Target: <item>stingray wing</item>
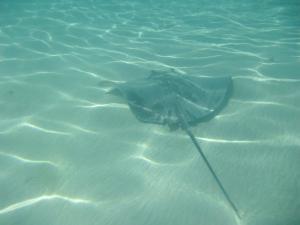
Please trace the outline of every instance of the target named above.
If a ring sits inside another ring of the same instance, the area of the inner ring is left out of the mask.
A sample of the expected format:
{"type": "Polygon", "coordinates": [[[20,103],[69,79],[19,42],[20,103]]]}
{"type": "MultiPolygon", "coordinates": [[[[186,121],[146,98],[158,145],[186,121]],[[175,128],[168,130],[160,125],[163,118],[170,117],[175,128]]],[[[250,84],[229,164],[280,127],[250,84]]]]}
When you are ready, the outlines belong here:
{"type": "Polygon", "coordinates": [[[168,96],[169,96],[168,90],[157,80],[153,80],[148,78],[131,81],[118,85],[113,89],[109,92],[115,95],[122,97],[126,100],[131,110],[138,120],[148,123],[165,124],[168,117],[168,110],[170,110],[168,106],[169,102],[168,96]]]}
{"type": "Polygon", "coordinates": [[[232,80],[230,76],[222,77],[198,77],[186,76],[181,79],[180,84],[181,88],[176,88],[174,91],[178,94],[177,101],[179,106],[178,106],[186,122],[190,125],[194,125],[200,122],[206,121],[212,119],[227,103],[230,96],[232,92],[232,80]]]}

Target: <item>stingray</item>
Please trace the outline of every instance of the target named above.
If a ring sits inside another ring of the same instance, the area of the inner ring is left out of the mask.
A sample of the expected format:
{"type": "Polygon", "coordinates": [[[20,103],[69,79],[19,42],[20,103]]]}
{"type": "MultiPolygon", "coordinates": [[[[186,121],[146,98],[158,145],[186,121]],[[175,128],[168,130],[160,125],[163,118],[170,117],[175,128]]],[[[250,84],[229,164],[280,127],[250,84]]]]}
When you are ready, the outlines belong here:
{"type": "Polygon", "coordinates": [[[119,96],[126,100],[132,112],[139,121],[147,123],[166,125],[172,130],[181,129],[185,131],[200,154],[226,199],[239,218],[239,212],[227,192],[205,155],[192,132],[191,133],[190,127],[194,126],[201,122],[207,121],[213,118],[227,103],[230,97],[232,90],[232,80],[230,76],[214,77],[199,77],[184,75],[177,73],[173,70],[169,71],[152,71],[148,77],[119,84],[109,91],[109,93],[119,96]]]}

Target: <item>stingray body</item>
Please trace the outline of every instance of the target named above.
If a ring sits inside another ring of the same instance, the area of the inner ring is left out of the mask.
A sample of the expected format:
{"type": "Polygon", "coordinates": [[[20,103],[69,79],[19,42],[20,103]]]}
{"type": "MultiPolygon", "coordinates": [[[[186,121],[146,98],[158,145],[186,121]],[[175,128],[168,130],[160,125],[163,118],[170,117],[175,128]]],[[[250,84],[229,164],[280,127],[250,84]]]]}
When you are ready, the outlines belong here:
{"type": "Polygon", "coordinates": [[[171,128],[178,128],[182,126],[183,122],[180,117],[184,119],[188,126],[193,126],[200,122],[207,121],[217,114],[228,101],[232,88],[232,81],[230,77],[220,77],[216,78],[204,77],[200,78],[191,76],[181,75],[174,72],[158,71],[152,71],[147,78],[131,81],[117,86],[110,92],[126,99],[131,110],[138,120],[143,122],[167,125],[171,128]]]}
{"type": "Polygon", "coordinates": [[[200,122],[208,121],[214,117],[227,103],[232,91],[232,81],[231,77],[199,77],[183,75],[177,73],[173,71],[152,71],[148,77],[127,82],[118,85],[111,90],[110,93],[124,98],[127,102],[131,110],[138,120],[142,122],[159,124],[169,126],[172,131],[180,128],[186,132],[205,162],[221,190],[238,217],[240,217],[238,211],[212,167],[204,154],[192,132],[189,128],[196,125],[200,122]]]}

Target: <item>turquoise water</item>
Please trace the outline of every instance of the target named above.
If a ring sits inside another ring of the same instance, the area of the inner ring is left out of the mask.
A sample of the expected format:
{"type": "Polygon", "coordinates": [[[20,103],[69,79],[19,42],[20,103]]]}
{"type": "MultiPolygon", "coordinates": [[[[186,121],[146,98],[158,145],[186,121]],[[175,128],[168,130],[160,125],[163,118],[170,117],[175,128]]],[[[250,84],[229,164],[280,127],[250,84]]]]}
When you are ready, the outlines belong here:
{"type": "Polygon", "coordinates": [[[0,8],[0,224],[7,225],[169,225],[296,225],[300,224],[300,100],[300,1],[204,1],[95,1],[56,0],[52,1],[23,1],[1,0],[0,8]],[[210,76],[231,75],[234,82],[234,92],[226,108],[212,120],[191,128],[206,155],[241,214],[241,219],[236,217],[187,135],[181,131],[170,132],[166,127],[142,123],[136,120],[125,103],[105,93],[115,84],[147,76],[151,69],[164,70],[171,68],[182,74],[198,76],[210,76]]]}

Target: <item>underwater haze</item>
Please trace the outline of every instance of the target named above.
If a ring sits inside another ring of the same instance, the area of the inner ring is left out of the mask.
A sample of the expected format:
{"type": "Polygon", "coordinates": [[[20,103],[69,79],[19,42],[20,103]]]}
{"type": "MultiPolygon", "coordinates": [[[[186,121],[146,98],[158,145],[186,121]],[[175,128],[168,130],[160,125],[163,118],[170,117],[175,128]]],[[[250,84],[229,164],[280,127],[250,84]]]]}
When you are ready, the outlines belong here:
{"type": "Polygon", "coordinates": [[[300,12],[300,0],[244,0],[238,1],[180,0],[97,0],[0,0],[0,225],[236,225],[300,225],[300,12]],[[231,76],[233,80],[233,93],[225,108],[211,120],[190,128],[238,211],[240,218],[236,215],[188,136],[181,130],[172,131],[168,127],[140,122],[134,116],[125,101],[106,93],[117,84],[147,77],[151,70],[171,70],[183,75],[212,77],[231,76]]]}

